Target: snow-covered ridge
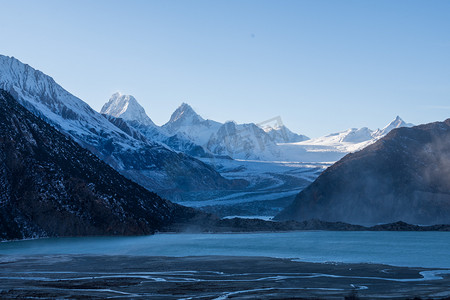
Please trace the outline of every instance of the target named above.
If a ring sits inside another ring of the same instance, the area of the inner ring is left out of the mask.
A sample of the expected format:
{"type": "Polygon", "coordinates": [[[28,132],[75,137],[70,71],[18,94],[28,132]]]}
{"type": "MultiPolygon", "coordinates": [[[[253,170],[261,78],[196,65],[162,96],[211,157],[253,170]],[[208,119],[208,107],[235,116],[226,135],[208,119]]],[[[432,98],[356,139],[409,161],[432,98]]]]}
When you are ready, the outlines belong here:
{"type": "MultiPolygon", "coordinates": [[[[59,85],[49,76],[12,57],[0,55],[0,88],[9,92],[23,105],[31,111],[43,117],[54,125],[62,129],[73,136],[76,140],[81,141],[88,139],[94,139],[98,132],[107,130],[111,137],[115,137],[121,139],[122,132],[84,102],[68,92],[59,85]]],[[[127,147],[134,146],[134,141],[127,141],[127,147]]]]}
{"type": "Polygon", "coordinates": [[[348,153],[359,151],[380,139],[389,133],[392,129],[403,127],[410,127],[415,125],[403,121],[398,115],[397,117],[382,129],[378,129],[374,131],[366,127],[360,128],[354,128],[320,137],[296,143],[284,143],[279,145],[283,154],[287,160],[314,161],[337,161],[348,153]]]}
{"type": "Polygon", "coordinates": [[[374,131],[366,127],[360,128],[352,128],[345,131],[334,133],[321,137],[302,142],[302,143],[312,145],[325,145],[332,146],[350,144],[357,145],[359,144],[364,145],[368,142],[373,143],[387,134],[392,130],[396,128],[405,127],[411,127],[415,125],[407,123],[402,120],[398,115],[395,119],[388,124],[382,129],[378,129],[374,131]]]}

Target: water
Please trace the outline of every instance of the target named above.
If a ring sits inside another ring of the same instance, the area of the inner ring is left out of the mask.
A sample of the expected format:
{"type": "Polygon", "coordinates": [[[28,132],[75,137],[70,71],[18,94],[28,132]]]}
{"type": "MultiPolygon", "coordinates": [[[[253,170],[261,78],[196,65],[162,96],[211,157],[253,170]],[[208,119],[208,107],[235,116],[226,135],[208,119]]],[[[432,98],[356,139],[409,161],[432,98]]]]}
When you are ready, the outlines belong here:
{"type": "Polygon", "coordinates": [[[440,268],[450,268],[450,232],[343,232],[321,231],[304,231],[302,232],[234,234],[159,234],[151,236],[129,237],[94,237],[72,238],[54,238],[0,243],[0,255],[35,255],[68,254],[119,255],[180,256],[224,255],[243,256],[259,256],[289,258],[293,258],[309,262],[379,263],[400,266],[440,268]]]}

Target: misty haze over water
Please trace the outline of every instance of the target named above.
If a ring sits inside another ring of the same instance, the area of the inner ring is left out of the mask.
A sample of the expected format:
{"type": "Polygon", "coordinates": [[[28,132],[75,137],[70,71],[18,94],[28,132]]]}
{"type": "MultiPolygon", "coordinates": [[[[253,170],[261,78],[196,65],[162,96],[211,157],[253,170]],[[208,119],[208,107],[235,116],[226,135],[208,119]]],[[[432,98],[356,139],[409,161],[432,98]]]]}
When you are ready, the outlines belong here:
{"type": "Polygon", "coordinates": [[[0,254],[0,260],[9,259],[10,255],[18,256],[25,255],[76,254],[148,256],[201,256],[210,255],[259,256],[297,259],[308,262],[375,263],[413,267],[431,267],[450,268],[450,257],[447,252],[450,245],[450,233],[446,232],[346,232],[324,231],[310,231],[306,232],[268,233],[234,234],[157,234],[152,236],[130,237],[96,237],[74,238],[54,238],[0,243],[0,254]]]}

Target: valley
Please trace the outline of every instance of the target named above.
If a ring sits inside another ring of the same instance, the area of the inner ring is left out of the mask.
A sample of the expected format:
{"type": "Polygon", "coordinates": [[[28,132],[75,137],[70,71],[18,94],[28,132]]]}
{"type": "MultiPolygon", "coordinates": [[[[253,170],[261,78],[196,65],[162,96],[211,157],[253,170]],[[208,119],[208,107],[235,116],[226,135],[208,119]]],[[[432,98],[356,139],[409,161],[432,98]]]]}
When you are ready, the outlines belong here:
{"type": "Polygon", "coordinates": [[[290,0],[202,1],[107,1],[1,1],[0,98],[0,299],[100,299],[225,300],[230,299],[297,300],[450,300],[450,46],[448,42],[450,6],[449,0],[307,1],[290,0]]]}

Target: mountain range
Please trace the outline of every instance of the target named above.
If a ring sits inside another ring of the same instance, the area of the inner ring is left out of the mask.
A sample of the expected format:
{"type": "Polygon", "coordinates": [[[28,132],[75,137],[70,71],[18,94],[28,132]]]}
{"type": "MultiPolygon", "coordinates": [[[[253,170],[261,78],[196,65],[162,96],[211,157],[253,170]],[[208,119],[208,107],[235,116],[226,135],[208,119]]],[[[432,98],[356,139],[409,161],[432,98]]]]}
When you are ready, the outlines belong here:
{"type": "Polygon", "coordinates": [[[405,122],[398,116],[384,128],[373,131],[366,127],[358,129],[352,128],[342,132],[335,133],[319,138],[311,139],[304,135],[294,133],[284,125],[278,123],[274,125],[249,123],[245,124],[239,124],[232,122],[221,123],[213,120],[206,120],[196,113],[190,105],[183,103],[175,110],[168,122],[160,127],[154,124],[146,114],[144,109],[133,96],[116,93],[110,99],[101,109],[101,113],[110,116],[123,119],[138,131],[151,140],[156,140],[174,149],[197,157],[228,156],[234,159],[243,159],[273,161],[331,161],[339,159],[347,153],[359,150],[383,137],[393,129],[401,127],[410,127],[414,125],[405,122]],[[337,155],[337,159],[321,159],[316,155],[321,152],[324,157],[331,153],[337,155]]]}
{"type": "Polygon", "coordinates": [[[127,178],[169,200],[204,208],[220,215],[237,214],[274,215],[294,199],[295,195],[311,182],[327,167],[347,154],[361,149],[375,142],[394,128],[412,125],[404,122],[399,117],[382,129],[373,131],[367,128],[349,130],[315,139],[291,132],[279,119],[274,126],[269,122],[241,124],[230,122],[222,123],[202,118],[186,102],[177,108],[165,125],[159,126],[155,124],[135,98],[130,95],[114,94],[98,113],[80,99],[67,92],[50,77],[13,58],[0,55],[0,87],[13,95],[24,107],[91,152],[127,178]]]}
{"type": "MultiPolygon", "coordinates": [[[[112,117],[107,118],[94,110],[84,102],[65,90],[50,77],[12,57],[0,56],[0,87],[8,92],[30,111],[72,138],[82,146],[95,154],[122,174],[150,190],[155,191],[163,195],[176,197],[178,193],[202,190],[226,190],[246,187],[245,181],[239,180],[228,180],[222,177],[215,169],[199,160],[180,152],[174,151],[167,146],[149,138],[136,130],[125,121],[112,117]]],[[[150,119],[138,119],[148,127],[152,125],[150,119]]],[[[137,115],[145,118],[145,112],[134,112],[133,117],[137,115]]],[[[133,104],[126,108],[131,109],[133,104]]]]}
{"type": "Polygon", "coordinates": [[[222,123],[204,119],[194,111],[190,105],[183,103],[176,109],[167,123],[160,127],[156,126],[145,113],[145,118],[139,113],[144,111],[132,95],[122,95],[115,93],[101,109],[102,114],[124,119],[134,128],[151,140],[156,140],[176,150],[198,157],[211,157],[215,156],[239,159],[258,159],[271,158],[278,155],[275,139],[280,139],[279,135],[266,133],[263,129],[252,123],[248,124],[238,124],[231,122],[222,123]]]}

